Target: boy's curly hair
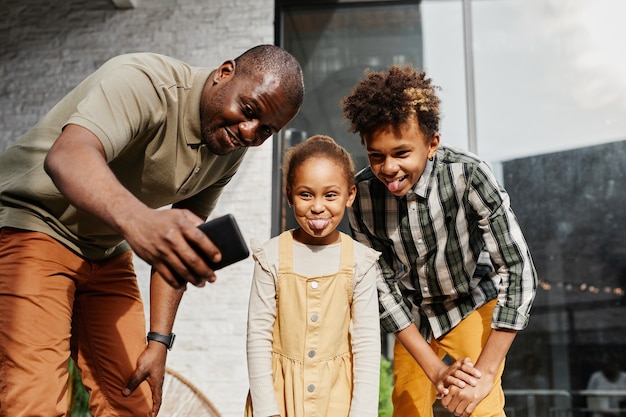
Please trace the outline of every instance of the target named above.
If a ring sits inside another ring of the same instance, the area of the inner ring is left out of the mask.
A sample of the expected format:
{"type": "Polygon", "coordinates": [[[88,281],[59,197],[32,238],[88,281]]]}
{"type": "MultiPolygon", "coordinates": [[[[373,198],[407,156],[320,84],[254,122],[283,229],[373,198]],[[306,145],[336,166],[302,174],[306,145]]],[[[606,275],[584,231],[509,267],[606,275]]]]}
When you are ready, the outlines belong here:
{"type": "Polygon", "coordinates": [[[410,65],[402,67],[394,64],[385,71],[377,72],[366,69],[366,78],[360,81],[347,96],[342,99],[341,103],[345,119],[351,120],[350,132],[359,134],[362,138],[384,126],[391,126],[398,127],[407,122],[411,117],[416,116],[420,127],[428,139],[439,131],[440,113],[440,101],[435,92],[441,88],[432,84],[432,80],[426,77],[426,72],[420,72],[410,65]]]}

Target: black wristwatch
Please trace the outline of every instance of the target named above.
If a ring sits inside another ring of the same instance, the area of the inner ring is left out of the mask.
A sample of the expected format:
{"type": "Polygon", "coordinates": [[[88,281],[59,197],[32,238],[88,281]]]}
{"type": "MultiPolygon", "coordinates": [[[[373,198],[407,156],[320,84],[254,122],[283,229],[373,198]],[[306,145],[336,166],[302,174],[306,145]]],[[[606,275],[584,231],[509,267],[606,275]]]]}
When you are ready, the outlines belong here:
{"type": "Polygon", "coordinates": [[[161,343],[165,345],[166,345],[168,350],[171,350],[173,346],[175,338],[175,334],[171,333],[168,335],[163,334],[155,332],[148,332],[147,335],[147,341],[153,340],[161,343]]]}

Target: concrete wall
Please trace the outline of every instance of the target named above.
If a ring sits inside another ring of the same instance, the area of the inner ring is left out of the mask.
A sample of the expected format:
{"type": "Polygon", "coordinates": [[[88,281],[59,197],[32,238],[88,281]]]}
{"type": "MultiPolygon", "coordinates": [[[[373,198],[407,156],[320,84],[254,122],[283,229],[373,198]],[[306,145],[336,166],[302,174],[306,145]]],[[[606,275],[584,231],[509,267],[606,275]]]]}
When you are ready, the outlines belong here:
{"type": "MultiPolygon", "coordinates": [[[[61,2],[34,0],[0,0],[0,152],[30,127],[76,84],[110,57],[126,52],[151,51],[174,56],[195,65],[214,67],[226,59],[233,58],[251,46],[262,43],[273,43],[274,2],[270,0],[141,0],[135,9],[117,10],[110,0],[68,0],[61,2]]],[[[184,298],[174,330],[177,335],[176,346],[169,355],[168,366],[181,373],[207,395],[224,417],[241,416],[248,387],[245,354],[245,334],[247,302],[253,262],[246,260],[219,273],[218,281],[201,289],[190,288],[184,298]]],[[[251,150],[243,167],[227,188],[214,214],[234,213],[247,239],[267,240],[270,234],[270,200],[272,143],[268,142],[261,147],[251,150]]],[[[138,259],[137,268],[142,289],[147,296],[148,266],[138,259]]]]}

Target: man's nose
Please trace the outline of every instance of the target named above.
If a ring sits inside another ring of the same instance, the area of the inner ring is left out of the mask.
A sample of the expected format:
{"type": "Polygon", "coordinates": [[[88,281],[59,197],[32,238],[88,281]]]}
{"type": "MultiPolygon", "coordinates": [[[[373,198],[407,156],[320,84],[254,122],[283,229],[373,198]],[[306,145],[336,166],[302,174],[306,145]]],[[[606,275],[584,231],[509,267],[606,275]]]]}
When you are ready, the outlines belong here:
{"type": "Polygon", "coordinates": [[[257,134],[260,124],[258,120],[254,119],[252,120],[248,120],[244,122],[239,123],[239,130],[241,138],[246,142],[246,145],[255,145],[258,140],[258,134],[257,134]]]}

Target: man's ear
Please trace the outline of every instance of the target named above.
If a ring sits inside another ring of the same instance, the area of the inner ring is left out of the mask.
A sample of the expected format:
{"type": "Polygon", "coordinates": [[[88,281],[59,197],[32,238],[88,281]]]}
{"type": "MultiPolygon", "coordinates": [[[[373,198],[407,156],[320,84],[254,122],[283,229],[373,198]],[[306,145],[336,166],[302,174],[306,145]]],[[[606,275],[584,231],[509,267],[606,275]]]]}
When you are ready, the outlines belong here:
{"type": "Polygon", "coordinates": [[[228,60],[223,63],[215,70],[213,78],[213,84],[216,84],[225,79],[227,79],[233,76],[235,72],[236,64],[234,60],[228,60]]]}

